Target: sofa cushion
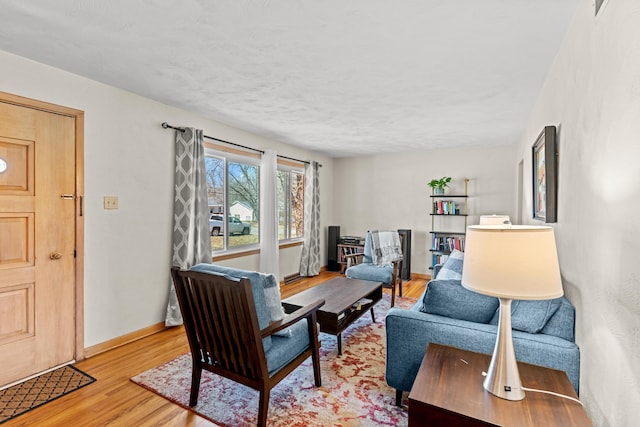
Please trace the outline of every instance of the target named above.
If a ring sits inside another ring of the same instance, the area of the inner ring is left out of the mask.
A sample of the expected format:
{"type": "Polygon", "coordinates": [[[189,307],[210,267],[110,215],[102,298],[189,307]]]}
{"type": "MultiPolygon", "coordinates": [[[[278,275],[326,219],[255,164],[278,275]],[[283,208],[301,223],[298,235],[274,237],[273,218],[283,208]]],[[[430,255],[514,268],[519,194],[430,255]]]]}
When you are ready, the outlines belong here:
{"type": "MultiPolygon", "coordinates": [[[[281,302],[281,297],[279,285],[274,275],[228,267],[212,264],[203,263],[195,265],[192,269],[198,271],[215,272],[237,278],[247,277],[253,285],[259,286],[262,290],[263,297],[259,302],[254,294],[254,299],[256,299],[258,314],[260,318],[262,308],[266,306],[270,321],[278,321],[284,319],[285,315],[281,302]]],[[[256,293],[256,289],[252,286],[253,292],[256,293]]],[[[261,324],[261,328],[266,327],[261,324]]]]}
{"type": "Polygon", "coordinates": [[[559,307],[556,312],[548,321],[541,331],[542,334],[551,335],[573,342],[575,342],[575,308],[566,297],[561,297],[556,300],[559,302],[559,307]]]}
{"type": "MultiPolygon", "coordinates": [[[[511,315],[512,329],[530,333],[537,333],[541,332],[551,318],[558,310],[561,304],[560,298],[546,300],[512,300],[511,315]]],[[[499,310],[497,310],[490,323],[498,324],[499,310]]]]}
{"type": "MultiPolygon", "coordinates": [[[[269,318],[267,325],[271,322],[278,321],[284,319],[285,313],[281,303],[281,296],[279,284],[276,278],[273,274],[268,274],[211,264],[202,263],[195,266],[192,268],[200,268],[210,272],[216,272],[238,278],[248,277],[252,283],[252,289],[255,295],[256,291],[254,285],[262,288],[264,305],[257,300],[254,294],[254,300],[256,300],[256,306],[258,313],[259,320],[262,315],[263,307],[266,307],[269,318]]],[[[273,335],[287,337],[291,336],[291,332],[290,327],[277,332],[273,335]]],[[[264,329],[266,326],[259,322],[260,329],[264,329]]]]}
{"type": "Polygon", "coordinates": [[[309,341],[308,324],[306,319],[302,319],[301,321],[297,322],[290,327],[290,332],[288,337],[284,337],[276,335],[272,336],[272,345],[265,353],[268,370],[270,375],[274,374],[297,357],[309,347],[309,341]]]}
{"type": "Polygon", "coordinates": [[[464,253],[455,249],[453,252],[451,252],[447,259],[440,269],[436,277],[437,280],[444,279],[448,279],[461,280],[462,276],[463,263],[464,253]]]}
{"type": "MultiPolygon", "coordinates": [[[[266,328],[269,324],[271,320],[269,315],[269,311],[266,305],[264,292],[260,281],[256,272],[248,272],[241,270],[230,269],[206,263],[199,263],[190,268],[193,271],[226,277],[229,277],[233,279],[248,278],[251,284],[252,292],[258,320],[258,326],[262,329],[266,328]],[[237,272],[243,272],[242,276],[237,272]],[[235,270],[233,272],[229,270],[235,270]]],[[[272,336],[263,338],[263,347],[266,352],[272,347],[272,336]]]]}
{"type": "Polygon", "coordinates": [[[423,307],[421,311],[426,313],[435,314],[451,318],[486,324],[490,321],[500,303],[497,298],[480,294],[469,290],[463,287],[460,280],[443,280],[437,279],[429,281],[423,300],[423,307]]]}

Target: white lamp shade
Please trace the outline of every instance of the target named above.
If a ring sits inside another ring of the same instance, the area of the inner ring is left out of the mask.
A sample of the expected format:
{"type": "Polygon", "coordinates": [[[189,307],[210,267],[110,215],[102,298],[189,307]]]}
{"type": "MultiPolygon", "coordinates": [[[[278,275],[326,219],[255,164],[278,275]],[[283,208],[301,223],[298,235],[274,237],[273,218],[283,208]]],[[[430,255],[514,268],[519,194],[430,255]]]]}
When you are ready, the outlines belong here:
{"type": "Polygon", "coordinates": [[[553,228],[546,226],[524,226],[514,225],[510,227],[488,226],[471,226],[467,228],[462,284],[466,288],[479,293],[497,297],[526,300],[549,299],[562,296],[563,292],[553,228]]]}
{"type": "Polygon", "coordinates": [[[481,215],[479,223],[481,225],[511,225],[510,217],[507,215],[498,215],[494,214],[492,215],[481,215]]]}

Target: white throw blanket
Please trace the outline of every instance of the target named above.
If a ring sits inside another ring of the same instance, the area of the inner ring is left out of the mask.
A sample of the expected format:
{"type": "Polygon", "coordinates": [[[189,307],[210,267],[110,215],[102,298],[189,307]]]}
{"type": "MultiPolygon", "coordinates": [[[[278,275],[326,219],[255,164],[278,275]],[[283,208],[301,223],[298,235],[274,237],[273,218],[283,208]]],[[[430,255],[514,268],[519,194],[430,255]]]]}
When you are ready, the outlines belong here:
{"type": "Polygon", "coordinates": [[[394,231],[371,231],[372,256],[373,264],[380,265],[387,265],[396,260],[402,259],[402,250],[398,233],[394,231]]]}

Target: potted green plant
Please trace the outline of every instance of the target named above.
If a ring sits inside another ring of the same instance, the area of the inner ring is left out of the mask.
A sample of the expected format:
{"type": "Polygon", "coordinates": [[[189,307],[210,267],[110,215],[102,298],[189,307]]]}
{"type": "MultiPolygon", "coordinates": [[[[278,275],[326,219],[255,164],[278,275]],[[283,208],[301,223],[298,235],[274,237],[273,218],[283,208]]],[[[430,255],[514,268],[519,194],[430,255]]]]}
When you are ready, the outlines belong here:
{"type": "Polygon", "coordinates": [[[432,189],[434,194],[438,195],[443,194],[444,194],[444,190],[448,185],[449,181],[450,183],[452,179],[451,177],[443,177],[440,179],[432,179],[428,184],[432,189]]]}

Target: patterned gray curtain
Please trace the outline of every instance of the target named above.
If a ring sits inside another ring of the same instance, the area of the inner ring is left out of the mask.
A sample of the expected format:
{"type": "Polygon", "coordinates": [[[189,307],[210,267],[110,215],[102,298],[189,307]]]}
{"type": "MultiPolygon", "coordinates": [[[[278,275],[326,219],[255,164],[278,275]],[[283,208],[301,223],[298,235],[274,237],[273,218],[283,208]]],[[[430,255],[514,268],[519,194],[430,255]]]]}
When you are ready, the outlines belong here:
{"type": "Polygon", "coordinates": [[[314,276],[319,274],[320,270],[320,207],[319,184],[319,165],[316,161],[305,165],[304,213],[304,241],[301,255],[300,268],[299,272],[301,276],[314,276]]]}
{"type": "MultiPolygon", "coordinates": [[[[212,258],[209,224],[209,212],[207,195],[206,174],[203,140],[203,131],[199,129],[185,128],[184,132],[176,131],[175,158],[174,224],[173,233],[173,250],[172,265],[185,269],[201,262],[210,263],[212,258]]],[[[165,326],[177,326],[183,323],[174,286],[171,281],[169,297],[165,321],[165,326]]]]}

